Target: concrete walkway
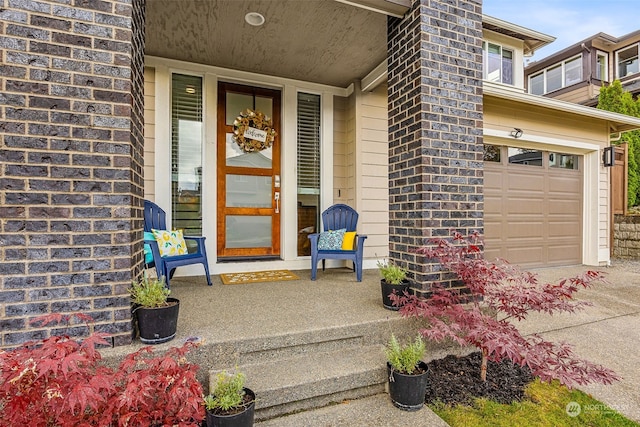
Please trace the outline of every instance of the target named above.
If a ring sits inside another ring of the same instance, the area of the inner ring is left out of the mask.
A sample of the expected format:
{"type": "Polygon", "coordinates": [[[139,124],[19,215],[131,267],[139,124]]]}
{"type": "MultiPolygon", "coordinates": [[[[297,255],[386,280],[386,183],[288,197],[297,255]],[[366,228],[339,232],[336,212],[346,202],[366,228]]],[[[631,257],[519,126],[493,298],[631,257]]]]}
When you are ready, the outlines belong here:
{"type": "MultiPolygon", "coordinates": [[[[605,404],[603,408],[582,408],[583,411],[603,411],[614,409],[631,419],[640,422],[640,337],[640,261],[623,261],[617,260],[609,267],[596,268],[583,266],[540,269],[535,270],[541,282],[549,282],[579,274],[591,269],[606,272],[607,282],[579,292],[579,299],[592,302],[593,306],[573,314],[551,316],[545,315],[534,315],[518,326],[524,333],[538,333],[552,341],[565,341],[574,345],[579,356],[610,368],[624,378],[620,381],[608,386],[594,385],[579,388],[605,404]]],[[[417,412],[409,413],[394,408],[386,395],[379,395],[256,424],[261,427],[282,426],[416,426],[447,426],[444,422],[426,407],[417,412]]]]}
{"type": "Polygon", "coordinates": [[[417,411],[411,412],[404,411],[394,407],[386,393],[342,403],[314,410],[291,415],[284,417],[256,423],[256,427],[401,427],[405,426],[418,427],[447,427],[447,424],[426,406],[417,411]]]}
{"type": "MultiPolygon", "coordinates": [[[[539,333],[544,337],[555,342],[563,341],[573,344],[578,355],[593,362],[601,364],[613,370],[623,379],[611,385],[591,385],[578,387],[604,404],[609,408],[583,408],[583,410],[603,410],[614,409],[636,422],[640,421],[640,261],[613,260],[611,267],[591,268],[606,273],[607,282],[579,292],[577,298],[594,304],[577,313],[557,316],[539,315],[533,316],[518,327],[527,333],[539,333]]],[[[586,267],[535,269],[541,281],[550,281],[575,275],[590,269],[586,267]]]]}

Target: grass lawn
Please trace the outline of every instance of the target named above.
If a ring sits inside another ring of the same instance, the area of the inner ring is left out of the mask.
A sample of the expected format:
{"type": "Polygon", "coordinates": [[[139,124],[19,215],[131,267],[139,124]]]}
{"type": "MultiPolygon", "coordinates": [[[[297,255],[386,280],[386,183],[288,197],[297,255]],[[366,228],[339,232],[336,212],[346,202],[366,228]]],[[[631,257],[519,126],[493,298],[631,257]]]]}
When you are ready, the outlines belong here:
{"type": "Polygon", "coordinates": [[[452,427],[476,427],[485,426],[489,427],[536,426],[549,426],[560,427],[564,426],[625,427],[639,427],[639,424],[626,418],[606,405],[592,398],[586,394],[576,389],[570,390],[556,382],[549,384],[535,380],[526,389],[526,399],[520,402],[515,402],[509,405],[500,404],[484,399],[478,399],[473,407],[459,405],[452,407],[442,404],[434,404],[429,407],[452,427]]]}

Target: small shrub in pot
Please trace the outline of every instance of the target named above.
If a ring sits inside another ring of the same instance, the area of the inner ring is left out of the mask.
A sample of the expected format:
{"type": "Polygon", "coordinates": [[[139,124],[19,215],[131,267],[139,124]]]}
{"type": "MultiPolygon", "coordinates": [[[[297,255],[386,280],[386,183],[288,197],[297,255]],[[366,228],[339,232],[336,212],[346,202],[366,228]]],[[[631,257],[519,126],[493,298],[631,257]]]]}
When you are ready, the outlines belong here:
{"type": "Polygon", "coordinates": [[[407,271],[390,260],[385,262],[377,261],[377,266],[381,274],[382,278],[386,283],[394,285],[399,285],[403,283],[406,279],[407,271]]]}
{"type": "Polygon", "coordinates": [[[385,349],[385,353],[387,357],[388,361],[395,371],[407,374],[413,374],[416,370],[423,357],[426,350],[426,346],[421,336],[417,336],[414,341],[402,346],[394,335],[392,335],[390,340],[385,349]]]}
{"type": "Polygon", "coordinates": [[[244,386],[245,382],[245,377],[244,373],[237,371],[233,374],[223,371],[216,375],[216,380],[211,392],[204,399],[208,427],[224,427],[228,426],[241,427],[251,427],[254,421],[255,405],[255,393],[250,389],[244,386]]]}
{"type": "Polygon", "coordinates": [[[401,409],[409,411],[418,410],[424,406],[428,376],[428,368],[426,364],[422,359],[424,356],[426,348],[425,343],[419,335],[413,341],[401,346],[394,334],[392,335],[390,340],[385,349],[385,353],[387,357],[387,370],[389,381],[389,393],[392,401],[395,406],[401,409]]]}
{"type": "Polygon", "coordinates": [[[164,278],[154,278],[150,277],[145,273],[139,281],[134,281],[129,289],[133,305],[133,312],[134,316],[141,341],[146,344],[158,344],[166,342],[174,338],[176,334],[179,311],[179,300],[174,298],[169,298],[170,291],[165,284],[164,278]]]}
{"type": "Polygon", "coordinates": [[[147,308],[153,308],[166,306],[168,298],[170,294],[170,289],[167,288],[163,277],[159,278],[150,277],[145,273],[140,281],[133,281],[130,289],[129,290],[132,301],[135,305],[147,308]]]}
{"type": "Polygon", "coordinates": [[[397,311],[401,307],[398,305],[394,305],[390,297],[391,294],[402,296],[408,291],[410,283],[406,276],[407,276],[407,271],[390,260],[385,262],[379,261],[377,262],[377,266],[380,272],[382,278],[380,282],[381,286],[383,306],[387,309],[397,311]]]}

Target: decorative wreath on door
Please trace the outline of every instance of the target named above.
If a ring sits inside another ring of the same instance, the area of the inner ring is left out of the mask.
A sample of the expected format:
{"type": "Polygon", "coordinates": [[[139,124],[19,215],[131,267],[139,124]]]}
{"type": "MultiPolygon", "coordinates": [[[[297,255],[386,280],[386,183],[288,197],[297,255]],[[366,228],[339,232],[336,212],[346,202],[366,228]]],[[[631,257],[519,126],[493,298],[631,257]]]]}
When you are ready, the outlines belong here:
{"type": "Polygon", "coordinates": [[[233,124],[234,128],[234,139],[236,143],[245,153],[262,151],[272,146],[276,135],[275,131],[272,127],[272,120],[261,112],[248,109],[245,111],[241,112],[239,116],[235,119],[233,124]]]}

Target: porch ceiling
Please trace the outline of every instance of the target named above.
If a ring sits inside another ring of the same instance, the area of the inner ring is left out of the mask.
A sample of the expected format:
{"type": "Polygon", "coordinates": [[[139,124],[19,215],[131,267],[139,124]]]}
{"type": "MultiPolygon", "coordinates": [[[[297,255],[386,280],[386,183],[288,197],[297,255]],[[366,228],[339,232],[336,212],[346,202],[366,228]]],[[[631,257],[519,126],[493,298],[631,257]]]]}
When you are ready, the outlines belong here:
{"type": "Polygon", "coordinates": [[[387,57],[387,14],[339,1],[316,0],[147,0],[146,51],[149,55],[325,84],[346,88],[352,81],[364,77],[387,57]],[[267,19],[263,26],[254,27],[244,21],[247,12],[258,12],[267,19]]]}

